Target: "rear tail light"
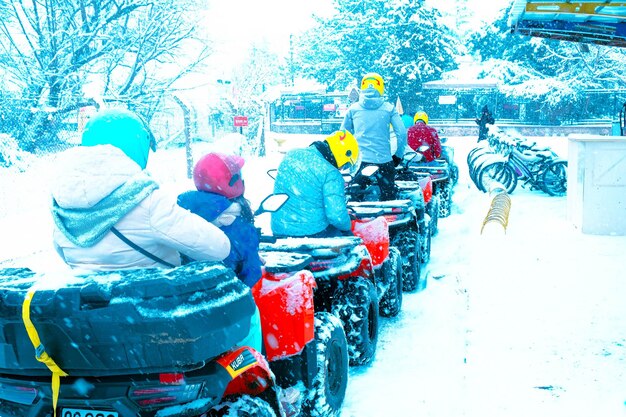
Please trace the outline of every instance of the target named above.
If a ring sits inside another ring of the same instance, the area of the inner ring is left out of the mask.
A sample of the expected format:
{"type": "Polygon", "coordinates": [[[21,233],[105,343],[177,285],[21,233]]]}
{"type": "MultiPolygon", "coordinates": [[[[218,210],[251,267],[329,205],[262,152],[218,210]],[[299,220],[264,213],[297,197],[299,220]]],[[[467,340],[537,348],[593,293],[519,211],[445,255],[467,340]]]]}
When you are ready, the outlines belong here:
{"type": "Polygon", "coordinates": [[[184,374],[180,373],[163,373],[159,374],[159,382],[164,385],[168,384],[177,385],[181,385],[185,384],[184,374]]]}
{"type": "Polygon", "coordinates": [[[27,387],[0,383],[0,400],[4,400],[16,403],[27,405],[32,405],[35,401],[38,395],[38,390],[33,387],[27,387]]]}
{"type": "Polygon", "coordinates": [[[343,263],[334,259],[330,259],[332,260],[316,260],[312,262],[309,266],[309,268],[311,272],[315,272],[327,270],[333,267],[333,266],[340,265],[343,263]]]}
{"type": "Polygon", "coordinates": [[[400,216],[396,215],[384,215],[385,219],[390,223],[391,223],[395,222],[398,218],[400,216]]]}
{"type": "Polygon", "coordinates": [[[141,407],[145,408],[160,405],[179,404],[189,402],[197,399],[202,384],[188,384],[183,385],[144,386],[130,389],[129,398],[141,407]]]}

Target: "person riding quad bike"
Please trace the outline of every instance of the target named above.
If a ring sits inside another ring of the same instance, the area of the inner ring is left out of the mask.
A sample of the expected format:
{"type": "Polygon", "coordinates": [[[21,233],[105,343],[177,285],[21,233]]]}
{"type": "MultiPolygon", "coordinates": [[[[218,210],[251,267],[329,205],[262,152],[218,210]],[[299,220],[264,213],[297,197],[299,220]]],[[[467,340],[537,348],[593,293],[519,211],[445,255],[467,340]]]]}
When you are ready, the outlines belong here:
{"type": "Polygon", "coordinates": [[[354,136],[348,131],[340,130],[335,132],[322,141],[316,141],[306,148],[291,150],[286,154],[277,171],[273,193],[286,193],[289,197],[283,208],[271,215],[271,229],[274,236],[309,237],[323,237],[351,235],[351,220],[347,209],[343,177],[339,170],[357,171],[360,163],[359,146],[354,136]]]}
{"type": "Polygon", "coordinates": [[[408,144],[415,151],[421,154],[421,158],[411,162],[408,166],[409,168],[419,172],[426,172],[431,175],[433,184],[433,193],[438,197],[439,207],[439,217],[446,217],[450,215],[452,200],[452,188],[454,183],[450,165],[447,161],[443,159],[441,142],[436,129],[428,125],[429,117],[424,111],[418,111],[414,117],[415,125],[408,129],[408,144]]]}
{"type": "MultiPolygon", "coordinates": [[[[244,164],[244,159],[236,155],[227,155],[219,153],[208,153],[199,159],[193,170],[193,179],[197,190],[185,192],[179,195],[177,201],[180,206],[200,216],[220,228],[229,237],[231,244],[231,251],[223,263],[234,271],[238,278],[251,288],[262,278],[262,263],[259,253],[259,237],[258,232],[254,225],[254,215],[249,203],[243,196],[245,188],[241,174],[241,170],[244,164]]],[[[243,342],[261,352],[261,325],[258,310],[253,317],[249,337],[243,342]]]]}
{"type": "Polygon", "coordinates": [[[395,168],[402,160],[406,145],[406,129],[400,115],[392,103],[386,102],[384,97],[385,85],[383,78],[378,73],[368,73],[363,76],[361,83],[361,93],[359,101],[350,106],[340,128],[352,132],[358,141],[362,154],[363,168],[369,165],[377,165],[380,179],[381,197],[384,200],[392,200],[396,198],[394,185],[395,175],[395,168]],[[391,154],[391,138],[389,128],[391,123],[397,140],[397,147],[395,153],[391,154]]]}
{"type": "Polygon", "coordinates": [[[177,205],[176,196],[165,193],[145,170],[150,149],[156,150],[154,138],[146,123],[136,114],[124,109],[106,109],[98,112],[86,123],[80,146],[69,149],[60,155],[57,161],[58,173],[51,183],[52,198],[53,238],[55,248],[65,263],[71,267],[92,270],[117,270],[122,269],[177,266],[181,264],[179,252],[197,260],[220,261],[228,256],[230,249],[229,239],[220,229],[177,205]]]}
{"type": "Polygon", "coordinates": [[[331,312],[341,320],[345,329],[349,348],[351,365],[362,365],[373,361],[378,338],[378,322],[380,303],[383,303],[383,314],[398,314],[401,304],[401,285],[397,266],[399,255],[396,249],[390,249],[387,224],[380,224],[379,240],[386,242],[374,246],[387,248],[377,257],[369,252],[367,244],[360,236],[367,225],[356,225],[356,219],[351,219],[347,206],[344,178],[339,169],[354,176],[358,171],[360,160],[360,147],[353,135],[348,131],[340,130],[306,148],[289,151],[278,167],[275,179],[274,194],[285,193],[290,197],[279,211],[272,213],[271,220],[272,239],[266,244],[261,244],[261,250],[267,252],[307,253],[315,259],[309,266],[316,280],[315,304],[322,311],[331,312]]]}
{"type": "MultiPolygon", "coordinates": [[[[230,243],[225,234],[214,225],[178,206],[175,197],[167,194],[144,171],[153,139],[147,126],[140,117],[130,111],[113,109],[99,112],[87,123],[80,146],[67,151],[59,157],[60,174],[52,182],[54,233],[54,245],[62,259],[74,270],[60,274],[35,274],[25,268],[0,270],[2,312],[0,322],[3,329],[14,329],[4,341],[7,355],[0,358],[1,388],[0,414],[9,417],[64,415],[110,415],[130,417],[179,414],[182,405],[188,415],[202,415],[234,394],[245,403],[242,407],[268,408],[256,396],[264,390],[250,388],[254,380],[263,381],[263,388],[273,385],[274,377],[262,355],[244,344],[255,308],[250,289],[234,276],[233,272],[219,263],[230,252],[230,243]],[[180,253],[203,262],[181,266],[180,253]],[[26,401],[12,392],[27,392],[32,396],[26,401]],[[91,388],[76,391],[77,384],[91,388]]],[[[268,399],[280,406],[280,390],[273,390],[268,399]]],[[[282,413],[262,414],[252,410],[253,415],[274,416],[282,413]]]]}
{"type": "Polygon", "coordinates": [[[422,111],[418,111],[414,116],[414,125],[408,128],[407,133],[407,143],[414,151],[418,151],[420,147],[425,145],[429,147],[422,152],[422,158],[421,163],[429,163],[441,157],[442,148],[438,133],[436,129],[428,125],[428,114],[422,111]]]}

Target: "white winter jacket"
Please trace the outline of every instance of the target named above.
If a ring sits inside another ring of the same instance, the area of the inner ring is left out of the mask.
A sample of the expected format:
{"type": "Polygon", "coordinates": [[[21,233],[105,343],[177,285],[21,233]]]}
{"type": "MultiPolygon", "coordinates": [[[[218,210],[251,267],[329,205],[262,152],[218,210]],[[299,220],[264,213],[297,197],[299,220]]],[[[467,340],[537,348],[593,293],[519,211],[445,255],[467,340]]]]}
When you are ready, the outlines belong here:
{"type": "MultiPolygon", "coordinates": [[[[227,257],[230,251],[230,242],[224,233],[217,227],[177,205],[176,198],[165,193],[157,188],[131,208],[115,225],[125,237],[148,252],[171,264],[180,265],[180,252],[196,260],[220,261],[227,257]]],[[[58,158],[59,174],[52,184],[52,196],[58,208],[87,213],[87,227],[89,227],[89,210],[132,178],[143,175],[141,168],[118,148],[109,145],[86,147],[81,146],[68,150],[58,158]]],[[[55,248],[70,267],[100,270],[109,270],[154,267],[163,267],[163,265],[145,256],[125,243],[109,231],[92,246],[82,247],[76,244],[55,224],[53,236],[55,248]]]]}

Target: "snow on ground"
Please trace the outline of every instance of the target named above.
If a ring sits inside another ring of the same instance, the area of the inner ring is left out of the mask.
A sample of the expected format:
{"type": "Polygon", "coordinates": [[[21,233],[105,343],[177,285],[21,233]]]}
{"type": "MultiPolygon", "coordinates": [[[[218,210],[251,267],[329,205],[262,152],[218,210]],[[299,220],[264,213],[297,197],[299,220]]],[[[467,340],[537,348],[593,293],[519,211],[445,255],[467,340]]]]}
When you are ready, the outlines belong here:
{"type": "MultiPolygon", "coordinates": [[[[574,229],[568,221],[566,200],[519,188],[512,194],[512,206],[506,234],[498,225],[479,232],[491,200],[470,183],[464,157],[475,144],[475,138],[449,138],[462,174],[454,195],[453,214],[439,222],[439,234],[433,239],[432,256],[427,269],[427,286],[420,292],[405,295],[402,313],[394,319],[383,319],[376,359],[370,366],[351,369],[343,417],[398,416],[449,417],[465,416],[602,417],[626,416],[626,281],[626,236],[587,236],[574,229]]],[[[22,174],[4,168],[0,174],[0,267],[23,265],[39,271],[63,267],[52,250],[47,183],[55,158],[43,158],[22,174]]],[[[148,169],[173,193],[193,187],[186,175],[184,148],[152,154],[148,169]]],[[[272,181],[264,172],[278,165],[280,154],[261,158],[248,158],[243,172],[247,187],[246,194],[255,207],[271,189],[272,181]]],[[[552,147],[565,158],[568,140],[562,137],[533,138],[552,147]]],[[[211,147],[207,144],[193,150],[196,157],[211,147]]]]}
{"type": "MultiPolygon", "coordinates": [[[[506,233],[497,225],[479,233],[491,199],[471,185],[464,157],[475,143],[474,138],[452,138],[462,176],[454,194],[454,209],[451,216],[439,221],[440,232],[434,239],[426,289],[405,296],[402,314],[398,318],[384,322],[375,363],[364,369],[352,369],[343,416],[381,416],[520,416],[549,417],[626,416],[626,337],[625,304],[626,237],[593,236],[580,234],[567,221],[566,200],[519,188],[511,195],[512,205],[506,233]]],[[[553,147],[562,156],[566,156],[567,142],[564,138],[534,138],[553,147]]]]}

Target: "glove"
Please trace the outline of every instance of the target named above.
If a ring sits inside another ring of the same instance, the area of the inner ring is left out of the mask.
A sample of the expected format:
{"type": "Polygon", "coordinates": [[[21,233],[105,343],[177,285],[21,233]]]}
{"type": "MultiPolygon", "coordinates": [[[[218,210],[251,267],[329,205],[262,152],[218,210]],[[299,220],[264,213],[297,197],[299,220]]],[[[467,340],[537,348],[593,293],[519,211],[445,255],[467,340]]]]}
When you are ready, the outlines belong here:
{"type": "Polygon", "coordinates": [[[397,167],[403,160],[403,159],[395,155],[393,155],[392,158],[394,166],[395,167],[397,167]]]}

